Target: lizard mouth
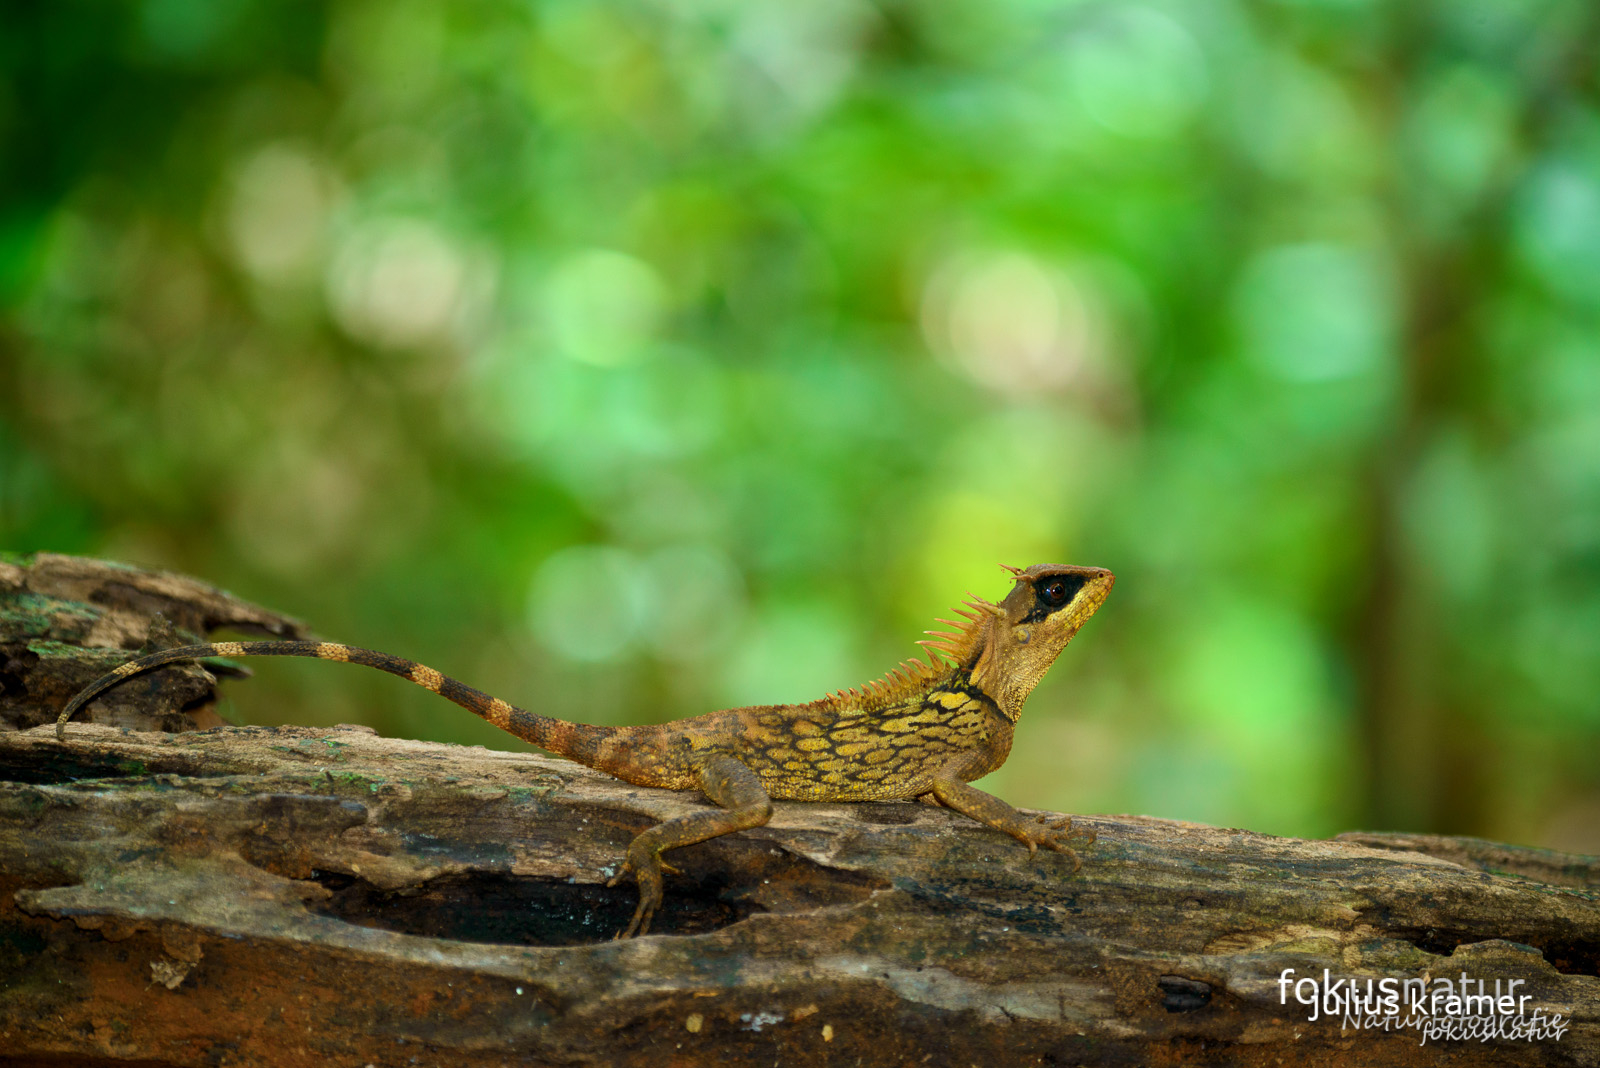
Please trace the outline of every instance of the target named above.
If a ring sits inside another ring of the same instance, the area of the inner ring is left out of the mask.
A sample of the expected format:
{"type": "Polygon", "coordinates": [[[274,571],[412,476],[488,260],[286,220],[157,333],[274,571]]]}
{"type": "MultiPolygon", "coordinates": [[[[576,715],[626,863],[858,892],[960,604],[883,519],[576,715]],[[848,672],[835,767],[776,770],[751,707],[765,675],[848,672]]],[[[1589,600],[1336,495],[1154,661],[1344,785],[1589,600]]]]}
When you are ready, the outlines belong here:
{"type": "Polygon", "coordinates": [[[1068,641],[1106,601],[1115,582],[1114,573],[1102,568],[1084,568],[1078,570],[1078,574],[1088,576],[1082,589],[1071,604],[1063,624],[1065,635],[1068,641]]]}

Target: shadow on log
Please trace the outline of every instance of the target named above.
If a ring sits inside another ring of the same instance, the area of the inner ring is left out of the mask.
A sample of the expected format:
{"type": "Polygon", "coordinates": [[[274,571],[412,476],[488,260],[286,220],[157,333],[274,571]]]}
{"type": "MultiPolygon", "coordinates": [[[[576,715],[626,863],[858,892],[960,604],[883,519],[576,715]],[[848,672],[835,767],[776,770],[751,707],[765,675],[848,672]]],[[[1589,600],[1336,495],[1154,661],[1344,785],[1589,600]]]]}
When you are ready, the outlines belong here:
{"type": "MultiPolygon", "coordinates": [[[[1038,854],[959,815],[917,804],[777,804],[770,825],[675,851],[665,904],[650,938],[613,942],[636,902],[632,885],[605,888],[629,840],[646,825],[700,808],[694,796],[632,787],[562,760],[378,737],[366,728],[226,728],[172,735],[74,723],[62,745],[49,727],[0,733],[0,1065],[661,1065],[1412,1064],[1600,1065],[1600,861],[1465,839],[1380,834],[1309,842],[1139,817],[1085,817],[1099,835],[1077,876],[1064,856],[1038,854]],[[1466,1041],[1318,1019],[1293,999],[1293,982],[1325,977],[1479,982],[1566,1026],[1559,1039],[1466,1041]]],[[[44,701],[27,716],[40,723],[55,714],[44,701]]]]}

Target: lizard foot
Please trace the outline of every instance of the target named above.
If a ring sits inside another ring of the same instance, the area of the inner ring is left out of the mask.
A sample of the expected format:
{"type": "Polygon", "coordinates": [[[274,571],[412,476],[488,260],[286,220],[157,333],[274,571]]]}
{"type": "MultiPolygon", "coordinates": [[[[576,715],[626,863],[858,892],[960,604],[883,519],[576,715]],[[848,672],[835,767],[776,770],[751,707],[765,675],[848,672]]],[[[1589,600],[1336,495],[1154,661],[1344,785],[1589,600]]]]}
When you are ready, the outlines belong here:
{"type": "Polygon", "coordinates": [[[647,847],[643,849],[630,847],[627,858],[614,876],[606,883],[607,887],[615,887],[631,872],[639,889],[639,903],[628,926],[616,935],[616,939],[625,939],[647,934],[654,914],[663,902],[663,869],[678,874],[678,869],[664,863],[656,851],[647,847]]]}
{"type": "Polygon", "coordinates": [[[1068,840],[1076,834],[1084,836],[1083,845],[1092,844],[1098,836],[1092,828],[1074,832],[1072,817],[1041,815],[1031,822],[1022,824],[1016,836],[1028,846],[1030,855],[1036,852],[1039,846],[1061,853],[1073,861],[1073,875],[1081,869],[1082,863],[1076,851],[1067,844],[1068,840]]]}
{"type": "Polygon", "coordinates": [[[1072,817],[1063,815],[1053,820],[1049,819],[1045,816],[1038,816],[1036,820],[1054,831],[1061,832],[1062,837],[1073,837],[1080,836],[1084,839],[1081,844],[1085,846],[1092,844],[1097,840],[1097,831],[1092,828],[1075,829],[1072,817]]]}

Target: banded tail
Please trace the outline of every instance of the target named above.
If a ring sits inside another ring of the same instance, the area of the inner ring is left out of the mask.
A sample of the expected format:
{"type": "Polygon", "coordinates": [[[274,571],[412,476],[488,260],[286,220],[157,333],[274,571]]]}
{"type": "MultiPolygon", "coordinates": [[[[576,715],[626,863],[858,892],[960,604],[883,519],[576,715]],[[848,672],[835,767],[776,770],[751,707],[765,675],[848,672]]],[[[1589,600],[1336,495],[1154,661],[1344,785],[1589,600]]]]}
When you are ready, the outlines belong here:
{"type": "Polygon", "coordinates": [[[332,643],[301,641],[263,641],[202,644],[168,649],[121,664],[74,696],[57,718],[56,737],[63,741],[66,724],[80,708],[123,680],[161,666],[208,657],[293,656],[362,664],[406,679],[441,696],[511,734],[544,749],[592,767],[601,764],[601,744],[619,728],[578,724],[548,717],[516,707],[417,662],[374,651],[332,643]]]}

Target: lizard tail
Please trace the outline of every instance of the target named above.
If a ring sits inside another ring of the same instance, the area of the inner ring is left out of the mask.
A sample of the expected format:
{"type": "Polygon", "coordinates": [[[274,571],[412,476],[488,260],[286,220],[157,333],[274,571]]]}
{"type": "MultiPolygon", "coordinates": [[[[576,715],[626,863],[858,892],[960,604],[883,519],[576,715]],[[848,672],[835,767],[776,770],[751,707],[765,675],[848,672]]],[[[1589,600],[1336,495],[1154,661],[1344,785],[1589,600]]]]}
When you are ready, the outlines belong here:
{"type": "Polygon", "coordinates": [[[420,663],[378,652],[339,644],[301,641],[262,641],[213,643],[172,648],[126,662],[95,681],[72,698],[60,714],[56,724],[57,739],[64,739],[65,726],[78,710],[117,683],[148,670],[178,662],[209,657],[292,656],[361,664],[402,677],[439,695],[508,732],[539,747],[593,767],[600,761],[600,745],[619,729],[573,723],[529,712],[464,684],[420,663]]]}

